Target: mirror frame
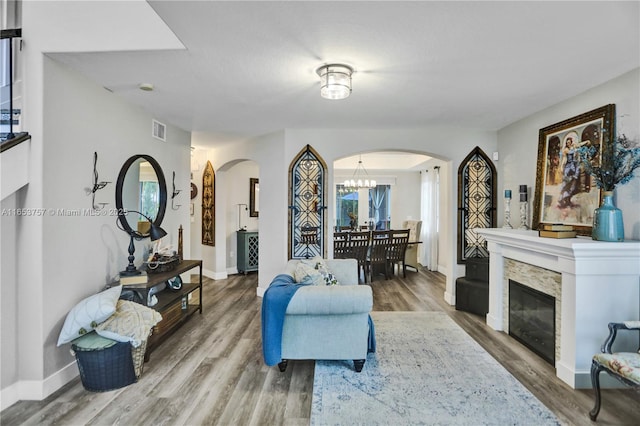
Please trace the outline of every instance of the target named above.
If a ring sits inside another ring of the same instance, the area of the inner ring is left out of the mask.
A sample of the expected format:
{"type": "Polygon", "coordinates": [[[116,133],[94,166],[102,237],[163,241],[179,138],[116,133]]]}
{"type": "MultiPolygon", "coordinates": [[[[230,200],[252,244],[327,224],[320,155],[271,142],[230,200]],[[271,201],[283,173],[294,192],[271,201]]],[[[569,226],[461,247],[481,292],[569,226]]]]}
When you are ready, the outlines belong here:
{"type": "Polygon", "coordinates": [[[256,188],[258,187],[259,183],[259,179],[257,178],[250,178],[250,217],[259,217],[259,211],[257,210],[256,195],[256,188]]]}
{"type": "MultiPolygon", "coordinates": [[[[155,226],[160,227],[165,214],[167,202],[167,192],[166,181],[162,169],[157,161],[151,156],[142,154],[138,154],[131,157],[124,163],[119,173],[116,185],[116,206],[120,223],[124,229],[128,234],[138,234],[138,231],[133,230],[127,220],[126,214],[126,210],[123,205],[122,195],[124,182],[127,172],[132,164],[139,159],[143,159],[149,162],[152,166],[158,179],[159,191],[160,191],[158,212],[153,222],[155,226]]],[[[141,236],[145,237],[149,235],[148,233],[141,236]]]]}

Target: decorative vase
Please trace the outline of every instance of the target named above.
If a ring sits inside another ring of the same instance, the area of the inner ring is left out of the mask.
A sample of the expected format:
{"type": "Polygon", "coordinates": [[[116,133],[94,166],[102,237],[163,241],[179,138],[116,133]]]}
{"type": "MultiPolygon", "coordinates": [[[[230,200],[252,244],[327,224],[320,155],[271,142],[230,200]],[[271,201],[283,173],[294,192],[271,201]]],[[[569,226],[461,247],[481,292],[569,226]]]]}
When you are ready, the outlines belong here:
{"type": "Polygon", "coordinates": [[[623,219],[621,210],[615,207],[613,200],[613,191],[604,191],[602,204],[599,208],[595,209],[593,221],[592,236],[593,240],[613,242],[624,241],[624,234],[623,219]]]}

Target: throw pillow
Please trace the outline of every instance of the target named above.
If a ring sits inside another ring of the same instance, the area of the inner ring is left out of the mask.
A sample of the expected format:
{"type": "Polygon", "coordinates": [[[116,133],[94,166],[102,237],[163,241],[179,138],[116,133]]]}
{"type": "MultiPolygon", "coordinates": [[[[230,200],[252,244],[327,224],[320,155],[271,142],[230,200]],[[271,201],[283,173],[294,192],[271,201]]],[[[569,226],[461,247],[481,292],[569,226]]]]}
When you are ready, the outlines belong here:
{"type": "Polygon", "coordinates": [[[336,278],[330,271],[323,258],[319,256],[317,256],[312,259],[306,259],[300,260],[296,268],[295,275],[296,282],[300,283],[307,277],[309,277],[314,285],[335,285],[339,284],[336,278]]]}
{"type": "Polygon", "coordinates": [[[294,274],[295,281],[299,283],[311,281],[313,285],[324,285],[324,280],[320,272],[316,269],[313,264],[305,260],[301,260],[296,266],[294,274]]]}
{"type": "Polygon", "coordinates": [[[339,285],[338,281],[335,277],[330,271],[327,266],[326,263],[322,262],[323,263],[318,263],[317,267],[323,278],[325,285],[339,285]]]}
{"type": "Polygon", "coordinates": [[[134,302],[123,300],[117,302],[116,312],[105,321],[95,327],[95,330],[100,336],[122,342],[131,342],[133,347],[137,347],[149,337],[151,330],[156,324],[162,320],[162,316],[155,310],[134,302]]]}
{"type": "Polygon", "coordinates": [[[116,286],[84,299],[72,308],[70,312],[68,313],[58,339],[57,346],[67,343],[93,330],[97,325],[110,317],[116,310],[116,305],[122,290],[122,286],[116,286]]]}

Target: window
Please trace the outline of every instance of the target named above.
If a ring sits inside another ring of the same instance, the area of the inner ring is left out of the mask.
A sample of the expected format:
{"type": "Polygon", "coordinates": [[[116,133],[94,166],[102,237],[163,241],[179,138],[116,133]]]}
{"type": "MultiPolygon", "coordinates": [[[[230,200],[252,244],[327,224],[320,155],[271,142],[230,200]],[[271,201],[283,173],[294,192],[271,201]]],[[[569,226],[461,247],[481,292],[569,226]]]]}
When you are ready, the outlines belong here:
{"type": "Polygon", "coordinates": [[[358,226],[366,225],[374,229],[390,229],[391,212],[390,205],[390,199],[391,185],[377,185],[375,188],[358,190],[346,189],[341,183],[336,186],[336,226],[341,227],[350,226],[351,220],[349,213],[352,213],[356,218],[358,226]],[[366,203],[359,203],[364,197],[368,198],[366,203]]]}
{"type": "MultiPolygon", "coordinates": [[[[21,131],[20,124],[21,109],[20,104],[22,99],[20,91],[19,76],[19,71],[17,68],[17,47],[20,46],[21,29],[3,29],[0,33],[0,143],[2,143],[2,150],[7,149],[16,144],[28,138],[28,134],[21,131]]],[[[4,8],[8,3],[3,3],[4,8]]]]}
{"type": "Polygon", "coordinates": [[[355,192],[345,188],[343,184],[336,185],[336,226],[341,227],[350,226],[351,219],[348,213],[352,213],[358,216],[358,200],[359,194],[356,190],[355,192]]]}

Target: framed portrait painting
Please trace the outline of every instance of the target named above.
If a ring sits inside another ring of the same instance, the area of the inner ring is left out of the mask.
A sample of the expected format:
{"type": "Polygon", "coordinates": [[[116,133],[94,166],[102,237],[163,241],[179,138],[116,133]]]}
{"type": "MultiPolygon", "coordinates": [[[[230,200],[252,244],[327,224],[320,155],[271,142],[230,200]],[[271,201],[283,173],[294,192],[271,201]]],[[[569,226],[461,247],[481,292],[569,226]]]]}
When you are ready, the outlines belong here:
{"type": "Polygon", "coordinates": [[[601,204],[601,190],[596,186],[592,177],[583,168],[578,151],[579,146],[595,147],[597,153],[591,161],[599,164],[603,155],[611,155],[613,144],[615,105],[610,104],[541,129],[539,133],[539,139],[532,223],[532,229],[538,229],[543,224],[559,223],[573,226],[579,235],[591,235],[594,210],[601,204]]]}

